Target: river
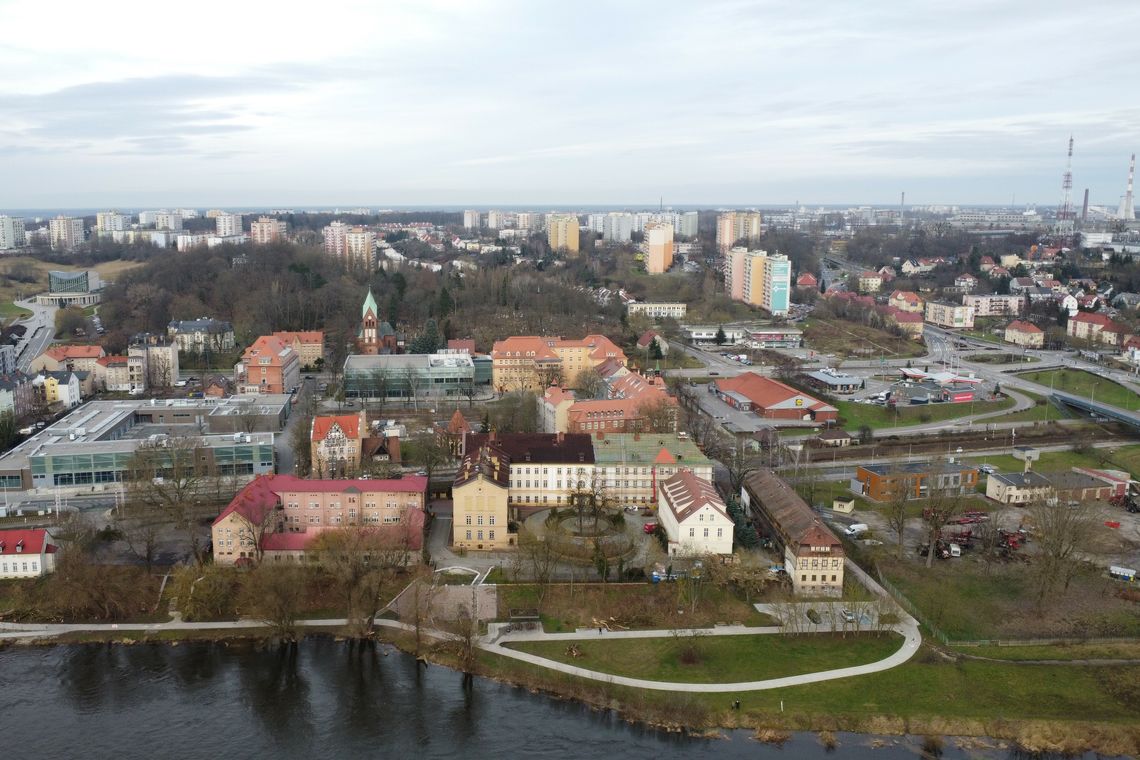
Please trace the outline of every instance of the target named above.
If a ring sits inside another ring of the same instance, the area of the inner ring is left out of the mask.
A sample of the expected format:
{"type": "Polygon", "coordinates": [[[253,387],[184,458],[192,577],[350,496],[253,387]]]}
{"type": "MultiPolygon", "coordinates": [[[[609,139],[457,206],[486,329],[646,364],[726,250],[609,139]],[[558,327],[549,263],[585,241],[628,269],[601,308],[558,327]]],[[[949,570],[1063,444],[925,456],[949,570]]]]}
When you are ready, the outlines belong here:
{"type": "MultiPolygon", "coordinates": [[[[14,647],[0,651],[0,759],[71,757],[102,758],[300,758],[392,757],[397,758],[608,758],[662,760],[673,758],[842,758],[846,760],[916,758],[918,739],[887,738],[887,747],[871,748],[872,737],[841,734],[839,751],[828,753],[814,734],[796,734],[782,749],[753,741],[745,731],[728,732],[723,739],[694,738],[627,723],[616,716],[480,678],[465,690],[458,673],[435,665],[419,670],[412,658],[384,645],[359,644],[315,637],[294,648],[259,648],[246,642],[167,645],[74,645],[38,648],[14,647]]],[[[1006,757],[1006,752],[964,753],[947,741],[944,758],[1006,757]]]]}

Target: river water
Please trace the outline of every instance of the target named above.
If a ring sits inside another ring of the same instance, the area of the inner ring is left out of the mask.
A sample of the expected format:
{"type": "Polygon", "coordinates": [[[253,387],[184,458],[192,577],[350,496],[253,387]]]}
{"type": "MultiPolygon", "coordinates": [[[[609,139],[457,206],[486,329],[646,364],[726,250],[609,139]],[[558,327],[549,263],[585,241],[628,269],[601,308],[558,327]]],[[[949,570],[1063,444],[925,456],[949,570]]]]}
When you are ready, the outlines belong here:
{"type": "MultiPolygon", "coordinates": [[[[918,739],[889,738],[887,747],[871,748],[871,736],[840,735],[841,748],[828,754],[814,734],[799,734],[781,748],[755,742],[746,731],[729,732],[723,739],[700,739],[626,723],[617,716],[483,679],[464,690],[458,673],[438,666],[418,670],[412,658],[387,647],[310,637],[294,649],[258,648],[250,644],[84,645],[0,650],[0,758],[181,758],[386,758],[620,758],[624,760],[686,758],[775,758],[917,758],[918,739]]],[[[1006,752],[962,752],[948,740],[943,758],[1006,757],[1006,752]]]]}

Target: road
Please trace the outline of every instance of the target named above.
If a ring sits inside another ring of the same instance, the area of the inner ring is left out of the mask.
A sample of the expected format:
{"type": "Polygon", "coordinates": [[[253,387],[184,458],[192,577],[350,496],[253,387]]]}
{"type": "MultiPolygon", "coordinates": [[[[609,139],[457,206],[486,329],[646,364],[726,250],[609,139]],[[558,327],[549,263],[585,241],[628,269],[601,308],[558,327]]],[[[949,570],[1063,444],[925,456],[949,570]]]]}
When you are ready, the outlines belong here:
{"type": "Polygon", "coordinates": [[[19,369],[26,372],[32,361],[44,351],[54,338],[56,307],[40,305],[33,300],[28,301],[14,301],[15,305],[32,311],[32,315],[23,318],[20,323],[26,326],[27,330],[23,339],[16,347],[18,358],[17,364],[19,369]]]}

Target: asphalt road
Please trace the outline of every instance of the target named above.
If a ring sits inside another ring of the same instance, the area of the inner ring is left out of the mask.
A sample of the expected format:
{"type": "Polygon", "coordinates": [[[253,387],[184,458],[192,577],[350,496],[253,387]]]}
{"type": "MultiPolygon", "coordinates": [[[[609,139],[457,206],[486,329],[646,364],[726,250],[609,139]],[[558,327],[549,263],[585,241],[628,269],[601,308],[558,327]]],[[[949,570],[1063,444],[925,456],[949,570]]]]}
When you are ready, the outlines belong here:
{"type": "Polygon", "coordinates": [[[16,301],[14,305],[33,311],[32,315],[24,318],[19,322],[27,328],[24,338],[16,347],[18,358],[18,368],[23,371],[27,370],[32,361],[44,351],[54,338],[55,320],[56,307],[40,305],[34,301],[16,301]]]}

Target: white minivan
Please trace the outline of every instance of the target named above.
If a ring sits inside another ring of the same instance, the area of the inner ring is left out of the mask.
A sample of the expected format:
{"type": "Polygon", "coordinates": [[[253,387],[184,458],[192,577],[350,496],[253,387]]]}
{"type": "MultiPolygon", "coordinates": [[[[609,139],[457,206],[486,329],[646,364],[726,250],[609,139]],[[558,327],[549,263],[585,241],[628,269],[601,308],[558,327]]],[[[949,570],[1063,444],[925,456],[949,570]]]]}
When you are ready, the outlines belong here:
{"type": "Polygon", "coordinates": [[[845,535],[852,537],[856,537],[869,530],[869,525],[861,523],[857,523],[851,525],[845,529],[845,535]]]}

